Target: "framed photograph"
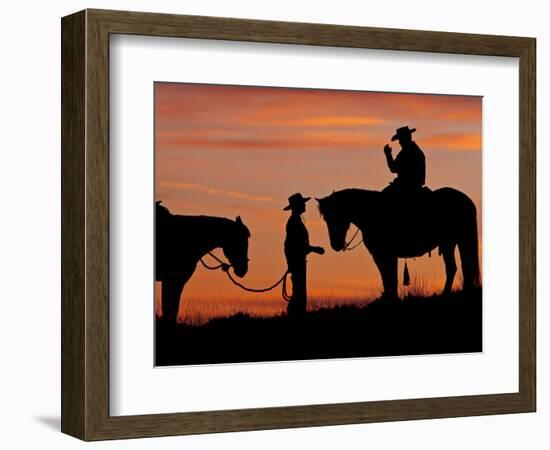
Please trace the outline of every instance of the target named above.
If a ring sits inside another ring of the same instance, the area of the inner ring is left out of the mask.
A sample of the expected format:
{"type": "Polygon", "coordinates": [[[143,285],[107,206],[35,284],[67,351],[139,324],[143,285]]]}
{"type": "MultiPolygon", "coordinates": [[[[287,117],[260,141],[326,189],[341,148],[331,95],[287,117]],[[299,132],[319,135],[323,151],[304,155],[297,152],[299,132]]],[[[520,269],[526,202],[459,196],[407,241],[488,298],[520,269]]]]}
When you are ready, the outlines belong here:
{"type": "Polygon", "coordinates": [[[536,411],[535,268],[535,39],[529,38],[96,10],[87,10],[62,18],[62,432],[87,440],[174,435],[536,411]]]}

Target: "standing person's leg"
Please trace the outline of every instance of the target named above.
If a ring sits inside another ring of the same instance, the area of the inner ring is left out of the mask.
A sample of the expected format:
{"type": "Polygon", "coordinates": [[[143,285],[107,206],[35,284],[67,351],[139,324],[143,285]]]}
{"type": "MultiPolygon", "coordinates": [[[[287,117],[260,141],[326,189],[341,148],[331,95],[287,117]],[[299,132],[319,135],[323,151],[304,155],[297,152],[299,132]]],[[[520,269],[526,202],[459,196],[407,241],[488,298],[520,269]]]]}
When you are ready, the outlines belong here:
{"type": "Polygon", "coordinates": [[[296,313],[295,289],[296,282],[296,278],[294,272],[290,272],[290,275],[292,287],[292,293],[288,302],[287,307],[287,315],[290,317],[294,316],[296,313]]]}
{"type": "Polygon", "coordinates": [[[288,270],[290,275],[291,285],[292,289],[290,297],[287,304],[287,315],[290,317],[294,315],[296,310],[295,303],[295,287],[296,283],[295,270],[295,263],[292,261],[287,259],[288,270]]]}
{"type": "Polygon", "coordinates": [[[295,300],[296,312],[299,314],[305,314],[307,307],[307,282],[306,272],[307,274],[306,266],[307,264],[305,260],[296,265],[296,269],[293,275],[293,299],[295,300]]]}
{"type": "Polygon", "coordinates": [[[298,316],[304,313],[306,309],[307,296],[306,285],[306,261],[294,261],[289,266],[292,285],[292,294],[287,307],[287,311],[288,315],[293,317],[298,316]]]}

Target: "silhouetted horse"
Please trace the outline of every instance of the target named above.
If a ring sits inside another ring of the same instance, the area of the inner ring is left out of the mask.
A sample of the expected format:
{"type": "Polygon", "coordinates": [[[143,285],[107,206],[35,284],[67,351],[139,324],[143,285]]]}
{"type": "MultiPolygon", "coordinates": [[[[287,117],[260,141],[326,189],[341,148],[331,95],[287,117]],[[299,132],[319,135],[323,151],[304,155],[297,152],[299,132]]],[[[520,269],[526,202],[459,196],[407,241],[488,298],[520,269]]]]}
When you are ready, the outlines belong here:
{"type": "Polygon", "coordinates": [[[162,282],[162,301],[163,319],[175,323],[179,308],[179,301],[183,288],[194,272],[199,261],[205,254],[217,248],[221,248],[225,256],[233,268],[235,274],[239,277],[243,277],[248,271],[248,239],[251,233],[238,216],[235,221],[226,218],[205,216],[194,216],[174,215],[157,200],[156,205],[156,280],[162,282]]]}
{"type": "Polygon", "coordinates": [[[471,289],[480,285],[476,208],[471,199],[460,191],[450,188],[442,188],[432,192],[415,194],[411,197],[401,197],[383,192],[354,189],[350,189],[334,192],[329,196],[318,200],[320,212],[327,224],[331,246],[336,251],[344,251],[346,244],[346,234],[351,223],[358,227],[362,232],[364,244],[372,255],[381,275],[384,289],[384,296],[397,297],[397,258],[402,257],[413,257],[420,256],[438,247],[444,259],[446,270],[446,281],[444,290],[447,294],[451,289],[457,268],[454,254],[455,246],[459,247],[463,277],[463,289],[471,289]]]}

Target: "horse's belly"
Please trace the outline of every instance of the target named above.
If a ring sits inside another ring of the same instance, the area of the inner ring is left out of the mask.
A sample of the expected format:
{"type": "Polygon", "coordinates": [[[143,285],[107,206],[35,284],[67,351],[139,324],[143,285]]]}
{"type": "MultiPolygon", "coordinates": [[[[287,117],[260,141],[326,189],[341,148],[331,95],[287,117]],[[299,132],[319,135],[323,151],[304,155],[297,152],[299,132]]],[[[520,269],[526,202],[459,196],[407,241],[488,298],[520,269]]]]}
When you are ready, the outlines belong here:
{"type": "Polygon", "coordinates": [[[404,233],[401,231],[397,231],[394,236],[386,240],[386,249],[387,249],[398,257],[405,257],[410,258],[415,257],[419,257],[435,249],[438,245],[437,240],[433,233],[420,233],[416,234],[410,233],[404,233]]]}

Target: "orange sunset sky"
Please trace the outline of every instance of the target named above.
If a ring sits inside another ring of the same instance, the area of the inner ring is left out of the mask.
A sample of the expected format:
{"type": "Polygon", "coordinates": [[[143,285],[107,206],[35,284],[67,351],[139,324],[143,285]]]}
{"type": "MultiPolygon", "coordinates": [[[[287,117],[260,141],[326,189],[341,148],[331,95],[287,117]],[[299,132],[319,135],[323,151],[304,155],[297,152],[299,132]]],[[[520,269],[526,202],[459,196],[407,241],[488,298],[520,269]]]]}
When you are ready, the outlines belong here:
{"type": "MultiPolygon", "coordinates": [[[[389,141],[397,128],[406,125],[418,129],[413,138],[425,153],[427,168],[426,184],[433,189],[449,185],[462,191],[472,198],[478,208],[478,225],[481,243],[482,153],[482,97],[433,95],[172,83],[155,83],[155,124],[156,200],[160,200],[175,214],[224,216],[234,218],[239,214],[252,233],[249,243],[249,271],[242,282],[253,287],[264,287],[277,280],[286,268],[283,251],[284,231],[288,213],[282,210],[290,193],[299,192],[306,196],[324,197],[335,190],[351,187],[380,190],[394,178],[386,166],[383,148],[386,143],[392,145],[394,156],[399,152],[399,143],[389,141]]],[[[310,200],[304,217],[312,245],[322,245],[327,251],[324,256],[310,255],[308,259],[308,289],[310,297],[324,297],[333,300],[378,296],[382,290],[379,274],[368,251],[362,246],[350,253],[336,253],[330,248],[326,226],[319,215],[315,200],[310,200]]],[[[215,302],[219,305],[237,298],[249,306],[251,313],[256,309],[275,310],[285,306],[278,289],[267,294],[249,294],[233,286],[222,272],[209,272],[199,265],[183,293],[183,309],[186,303],[215,302]]],[[[412,280],[431,291],[443,289],[444,265],[441,257],[434,252],[408,263],[412,280]]],[[[400,261],[400,283],[404,261],[400,261]]]]}

